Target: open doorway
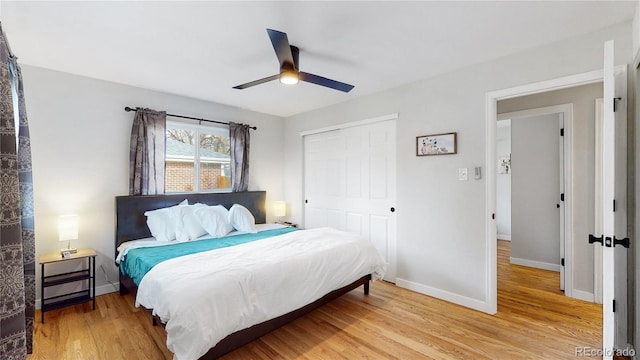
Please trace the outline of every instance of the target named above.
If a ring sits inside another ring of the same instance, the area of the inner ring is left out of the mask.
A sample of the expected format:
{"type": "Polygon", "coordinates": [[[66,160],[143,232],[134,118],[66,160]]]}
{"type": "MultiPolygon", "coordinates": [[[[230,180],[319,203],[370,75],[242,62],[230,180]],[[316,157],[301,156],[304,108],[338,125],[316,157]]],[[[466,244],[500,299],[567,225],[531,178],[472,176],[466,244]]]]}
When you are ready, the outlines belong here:
{"type": "MultiPolygon", "coordinates": [[[[486,204],[487,220],[486,234],[489,248],[487,254],[489,281],[487,302],[493,312],[498,312],[497,274],[493,274],[497,261],[497,243],[491,239],[496,239],[495,216],[496,203],[495,194],[495,177],[496,161],[495,140],[497,124],[498,104],[502,100],[522,98],[531,95],[592,84],[601,83],[603,79],[603,71],[595,71],[566,77],[487,93],[486,99],[487,155],[486,161],[488,169],[492,170],[487,172],[487,200],[486,204]]],[[[619,150],[624,144],[617,141],[618,135],[617,128],[618,124],[626,124],[626,69],[623,65],[614,69],[616,84],[615,94],[623,100],[618,103],[618,111],[614,113],[616,128],[616,156],[619,150]]],[[[574,276],[574,291],[581,286],[584,288],[593,287],[593,276],[594,266],[592,260],[585,265],[590,274],[586,276],[571,264],[564,264],[572,268],[574,276]],[[578,282],[578,275],[582,276],[578,282]]],[[[580,163],[593,165],[595,161],[585,161],[584,154],[590,155],[588,151],[581,153],[577,143],[569,147],[573,152],[567,156],[573,167],[580,163]]],[[[580,246],[584,245],[584,237],[579,237],[575,234],[578,229],[576,217],[571,225],[575,242],[572,246],[575,256],[575,251],[580,251],[580,246]]],[[[576,198],[566,198],[567,204],[575,213],[582,208],[593,212],[593,204],[581,205],[575,202],[576,198]]],[[[616,185],[616,198],[624,196],[626,177],[616,177],[616,184],[621,181],[621,186],[616,185]]],[[[626,219],[626,207],[619,207],[615,214],[617,218],[626,219]]],[[[579,132],[584,128],[574,127],[576,134],[569,134],[567,140],[571,143],[572,136],[577,139],[579,132]]],[[[572,181],[582,179],[575,171],[572,181]]],[[[624,297],[618,306],[627,306],[624,297]]],[[[590,187],[583,190],[593,192],[595,187],[590,187]]],[[[607,306],[610,313],[612,304],[608,301],[607,306]]],[[[588,138],[593,139],[595,134],[589,133],[588,138]]],[[[611,114],[615,111],[615,106],[606,107],[613,110],[611,114]]],[[[616,341],[624,338],[616,336],[616,341]]],[[[610,96],[608,100],[613,101],[614,97],[610,96]]],[[[594,216],[589,216],[591,222],[594,216]]],[[[607,334],[612,329],[610,325],[607,334]]],[[[580,188],[576,186],[576,193],[580,188]]],[[[594,253],[592,248],[588,251],[594,253]]],[[[619,324],[624,326],[624,321],[619,324]]],[[[582,250],[590,248],[586,246],[582,250]]],[[[578,115],[574,114],[577,120],[578,115]]]]}
{"type": "MultiPolygon", "coordinates": [[[[570,163],[565,160],[564,131],[570,131],[569,127],[565,128],[565,118],[570,118],[572,113],[572,104],[560,105],[499,114],[497,131],[496,144],[497,161],[496,190],[496,219],[499,253],[503,255],[508,253],[507,263],[543,270],[538,276],[547,278],[546,283],[552,283],[554,293],[564,293],[565,285],[564,262],[572,257],[572,251],[566,251],[565,236],[572,234],[565,218],[571,218],[564,201],[565,196],[573,193],[572,183],[565,180],[565,173],[571,174],[570,163]]],[[[544,284],[545,290],[549,284],[544,284]]]]}
{"type": "Polygon", "coordinates": [[[517,155],[511,164],[518,186],[514,189],[513,224],[518,237],[512,247],[511,263],[559,272],[560,278],[558,289],[562,289],[567,296],[594,303],[594,248],[585,240],[593,230],[594,211],[595,131],[595,99],[602,97],[602,82],[595,83],[512,98],[499,101],[496,110],[498,119],[512,118],[513,147],[517,155]]]}

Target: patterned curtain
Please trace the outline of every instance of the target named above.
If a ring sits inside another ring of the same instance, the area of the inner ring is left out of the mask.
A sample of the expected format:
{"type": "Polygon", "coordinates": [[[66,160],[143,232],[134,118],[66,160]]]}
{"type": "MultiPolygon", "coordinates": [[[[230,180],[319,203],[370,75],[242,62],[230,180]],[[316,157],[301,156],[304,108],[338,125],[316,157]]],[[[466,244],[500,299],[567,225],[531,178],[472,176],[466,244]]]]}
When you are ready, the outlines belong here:
{"type": "Polygon", "coordinates": [[[35,305],[35,250],[33,192],[31,176],[31,155],[29,134],[21,72],[15,57],[11,55],[5,36],[0,25],[0,261],[0,359],[26,359],[27,353],[32,353],[32,341],[35,305]],[[16,115],[19,121],[18,138],[17,142],[15,123],[16,115]]]}
{"type": "Polygon", "coordinates": [[[230,146],[232,189],[233,192],[247,191],[249,178],[249,158],[250,142],[249,125],[241,124],[230,122],[229,124],[230,136],[230,146]]]}
{"type": "Polygon", "coordinates": [[[166,112],[139,108],[136,111],[133,122],[130,144],[130,168],[129,195],[146,195],[163,194],[165,185],[165,144],[166,112]]]}

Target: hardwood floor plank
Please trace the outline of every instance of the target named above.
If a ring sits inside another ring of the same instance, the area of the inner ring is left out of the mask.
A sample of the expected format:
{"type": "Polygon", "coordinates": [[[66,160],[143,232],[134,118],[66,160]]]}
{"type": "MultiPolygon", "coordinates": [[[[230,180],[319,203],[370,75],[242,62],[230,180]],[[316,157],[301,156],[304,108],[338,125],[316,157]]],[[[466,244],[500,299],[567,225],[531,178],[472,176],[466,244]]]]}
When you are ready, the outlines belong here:
{"type": "MultiPolygon", "coordinates": [[[[575,347],[601,348],[602,321],[601,306],[565,297],[559,289],[559,273],[509,264],[510,242],[498,241],[498,313],[492,316],[401,288],[385,282],[372,282],[370,295],[364,296],[361,287],[223,357],[228,360],[319,359],[498,359],[575,359],[575,347]]],[[[46,324],[37,322],[34,331],[34,354],[28,356],[28,360],[43,359],[106,359],[172,359],[173,355],[166,347],[166,334],[161,326],[152,326],[149,312],[134,307],[134,297],[113,293],[97,297],[96,311],[92,311],[89,303],[45,313],[46,324]]]]}

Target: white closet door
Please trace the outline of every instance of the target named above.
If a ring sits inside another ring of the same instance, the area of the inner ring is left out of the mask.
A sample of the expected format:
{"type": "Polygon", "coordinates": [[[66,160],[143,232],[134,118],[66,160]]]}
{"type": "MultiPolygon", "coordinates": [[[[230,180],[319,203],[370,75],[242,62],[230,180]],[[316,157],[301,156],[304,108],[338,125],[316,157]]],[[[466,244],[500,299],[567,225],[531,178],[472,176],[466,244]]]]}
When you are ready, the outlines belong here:
{"type": "Polygon", "coordinates": [[[328,226],[362,235],[373,243],[389,264],[385,280],[395,282],[395,235],[396,231],[395,210],[396,186],[395,143],[395,120],[387,120],[364,125],[347,127],[337,130],[309,135],[304,137],[305,160],[305,228],[328,226]]]}
{"type": "Polygon", "coordinates": [[[313,228],[329,226],[345,231],[344,223],[340,219],[344,217],[343,205],[344,201],[344,157],[340,155],[344,152],[344,140],[338,130],[305,136],[304,140],[305,186],[305,215],[304,228],[313,228]]]}

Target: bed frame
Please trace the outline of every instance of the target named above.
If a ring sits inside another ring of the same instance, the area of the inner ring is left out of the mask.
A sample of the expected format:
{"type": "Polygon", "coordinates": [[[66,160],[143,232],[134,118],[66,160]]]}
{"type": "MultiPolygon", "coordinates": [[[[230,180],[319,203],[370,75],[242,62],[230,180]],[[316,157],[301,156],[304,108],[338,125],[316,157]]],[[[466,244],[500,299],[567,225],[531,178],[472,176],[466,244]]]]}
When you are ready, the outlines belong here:
{"type": "MultiPolygon", "coordinates": [[[[248,191],[246,192],[224,193],[207,193],[131,196],[119,196],[115,198],[115,252],[117,257],[117,249],[119,245],[126,241],[143,238],[152,236],[146,224],[145,211],[157,209],[176,205],[186,199],[192,204],[199,203],[210,205],[222,205],[229,209],[233,204],[241,204],[251,211],[258,224],[266,222],[266,191],[248,191]]],[[[372,275],[367,275],[342,288],[333,291],[312,303],[286,314],[229,335],[199,359],[204,360],[215,359],[236,349],[305,314],[358,287],[363,284],[365,296],[369,293],[369,283],[372,275]]],[[[119,270],[120,294],[137,293],[137,287],[131,278],[123,275],[119,270]]]]}

